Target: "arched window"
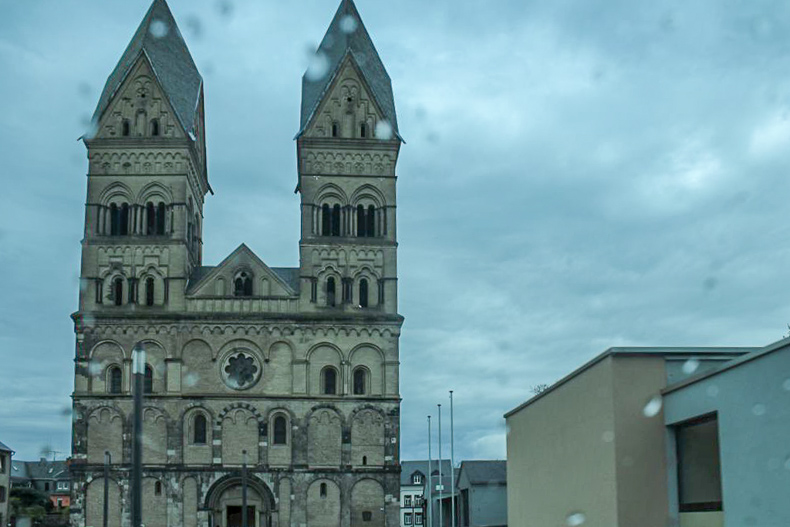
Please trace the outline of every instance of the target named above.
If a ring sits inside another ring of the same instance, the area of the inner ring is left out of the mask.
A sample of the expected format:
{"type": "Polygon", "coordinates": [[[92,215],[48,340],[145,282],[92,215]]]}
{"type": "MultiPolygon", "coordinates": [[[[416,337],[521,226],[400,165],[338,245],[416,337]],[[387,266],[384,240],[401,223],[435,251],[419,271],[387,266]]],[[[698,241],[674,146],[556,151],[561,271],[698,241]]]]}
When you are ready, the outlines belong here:
{"type": "Polygon", "coordinates": [[[207,420],[203,414],[197,414],[194,419],[193,424],[193,444],[197,444],[202,445],[207,443],[207,420]]]}
{"type": "Polygon", "coordinates": [[[162,484],[160,481],[156,481],[155,484],[155,489],[154,489],[156,497],[157,496],[161,496],[162,492],[162,484]]]}
{"type": "Polygon", "coordinates": [[[370,237],[374,237],[376,234],[376,228],[375,224],[376,216],[376,210],[374,206],[370,205],[367,212],[367,218],[366,236],[370,237]]]}
{"type": "Polygon", "coordinates": [[[367,465],[367,456],[363,456],[362,461],[362,465],[367,465]]]}
{"type": "Polygon", "coordinates": [[[326,285],[326,305],[332,307],[336,306],[336,285],[334,277],[328,277],[326,285]]]}
{"type": "Polygon", "coordinates": [[[160,201],[157,207],[156,218],[156,234],[161,235],[165,235],[165,204],[160,201]]]}
{"type": "Polygon", "coordinates": [[[357,236],[362,237],[366,236],[366,216],[365,209],[363,205],[357,205],[357,236]]]}
{"type": "Polygon", "coordinates": [[[275,417],[273,425],[273,445],[283,445],[287,444],[287,422],[285,417],[281,415],[275,417]]]}
{"type": "Polygon", "coordinates": [[[151,122],[151,135],[154,136],[159,136],[160,134],[160,128],[158,119],[152,119],[151,122]]]}
{"type": "Polygon", "coordinates": [[[123,303],[123,279],[120,277],[116,277],[113,281],[113,298],[115,306],[121,306],[123,303]]]}
{"type": "Polygon", "coordinates": [[[126,137],[130,135],[130,122],[127,118],[122,121],[122,136],[126,137]]]}
{"type": "Polygon", "coordinates": [[[334,137],[338,137],[339,133],[339,127],[337,122],[333,122],[332,124],[331,131],[331,136],[334,137]]]}
{"type": "Polygon", "coordinates": [[[337,395],[337,372],[333,367],[327,367],[322,370],[322,374],[323,394],[330,395],[337,395]]]}
{"type": "Polygon", "coordinates": [[[250,275],[246,272],[242,272],[237,275],[234,281],[234,296],[241,297],[248,297],[253,295],[253,290],[252,279],[250,275]]]}
{"type": "Polygon", "coordinates": [[[332,218],[331,222],[332,230],[331,236],[341,236],[341,208],[339,204],[335,204],[332,209],[332,218]]]}
{"type": "Polygon", "coordinates": [[[321,483],[320,486],[320,497],[322,498],[326,498],[327,496],[327,484],[325,483],[321,483]]]}
{"type": "Polygon", "coordinates": [[[321,222],[322,220],[321,235],[324,236],[331,236],[331,215],[330,208],[328,204],[324,204],[322,207],[322,215],[321,222]]]}
{"type": "Polygon", "coordinates": [[[144,393],[149,394],[153,393],[153,370],[150,365],[146,365],[145,369],[144,380],[144,393]]]}
{"type": "Polygon", "coordinates": [[[367,377],[365,369],[359,368],[354,371],[353,376],[353,395],[363,395],[366,393],[367,383],[367,377]]]}
{"type": "Polygon", "coordinates": [[[114,394],[120,394],[122,391],[122,372],[120,368],[116,366],[109,368],[108,375],[108,389],[109,393],[114,394]]]}
{"type": "Polygon", "coordinates": [[[129,235],[129,205],[125,203],[120,206],[119,229],[119,235],[129,235]]]}
{"type": "Polygon", "coordinates": [[[360,126],[360,137],[362,138],[366,138],[368,134],[368,131],[367,124],[363,122],[360,126]]]}
{"type": "Polygon", "coordinates": [[[121,216],[121,212],[118,206],[114,203],[109,206],[110,214],[110,235],[115,236],[120,235],[121,216]]]}
{"type": "Polygon", "coordinates": [[[146,205],[146,212],[147,216],[146,225],[146,234],[151,235],[155,234],[156,224],[156,208],[152,202],[148,202],[146,205]]]}
{"type": "Polygon", "coordinates": [[[359,306],[362,308],[367,308],[369,305],[369,287],[367,279],[364,278],[360,280],[359,289],[359,306]]]}
{"type": "Polygon", "coordinates": [[[147,119],[145,111],[141,109],[137,112],[136,116],[135,125],[135,132],[137,136],[141,136],[145,135],[146,129],[147,119]]]}
{"type": "Polygon", "coordinates": [[[153,306],[155,297],[155,285],[153,277],[147,277],[145,284],[146,306],[153,306]]]}

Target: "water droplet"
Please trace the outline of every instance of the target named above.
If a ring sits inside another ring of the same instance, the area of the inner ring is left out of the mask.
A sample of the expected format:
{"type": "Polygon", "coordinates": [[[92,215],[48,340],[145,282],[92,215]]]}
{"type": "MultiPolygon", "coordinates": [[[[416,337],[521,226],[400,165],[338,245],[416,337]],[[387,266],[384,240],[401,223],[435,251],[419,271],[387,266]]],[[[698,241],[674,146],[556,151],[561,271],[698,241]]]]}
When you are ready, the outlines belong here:
{"type": "Polygon", "coordinates": [[[706,392],[709,397],[717,397],[719,393],[719,389],[716,385],[712,385],[707,388],[706,392]]]}
{"type": "Polygon", "coordinates": [[[698,369],[700,364],[699,360],[694,358],[690,358],[683,364],[682,369],[686,375],[690,375],[694,373],[698,369]]]}
{"type": "Polygon", "coordinates": [[[232,13],[234,8],[233,3],[229,0],[221,0],[217,2],[217,9],[220,15],[225,17],[229,17],[232,13]]]}
{"type": "Polygon", "coordinates": [[[184,380],[184,384],[188,387],[193,387],[197,384],[199,380],[199,376],[197,373],[191,372],[186,375],[184,380]]]}
{"type": "Polygon", "coordinates": [[[95,360],[91,360],[88,365],[88,372],[90,376],[96,377],[101,375],[103,369],[102,364],[95,360]]]}
{"type": "Polygon", "coordinates": [[[61,410],[61,416],[65,418],[70,418],[72,414],[72,408],[68,406],[67,407],[63,407],[61,410]]]}
{"type": "Polygon", "coordinates": [[[202,23],[200,18],[194,15],[192,15],[185,18],[185,25],[191,36],[196,39],[201,39],[203,30],[202,23]]]}
{"type": "Polygon", "coordinates": [[[387,120],[381,120],[376,124],[375,133],[376,138],[383,140],[392,140],[394,132],[392,126],[387,120]]]}
{"type": "Polygon", "coordinates": [[[662,406],[662,400],[660,396],[655,396],[649,400],[643,409],[643,414],[647,417],[654,417],[660,413],[662,406]]]}
{"type": "Polygon", "coordinates": [[[157,19],[152,21],[150,25],[149,30],[151,34],[154,38],[162,38],[166,36],[169,31],[169,27],[167,23],[162,20],[157,19]]]}
{"type": "Polygon", "coordinates": [[[357,20],[351,15],[346,15],[341,19],[340,24],[340,28],[342,32],[346,34],[350,34],[354,32],[357,28],[358,24],[357,20]]]}
{"type": "Polygon", "coordinates": [[[762,416],[766,414],[767,410],[766,406],[764,404],[758,403],[754,405],[752,409],[752,413],[756,416],[762,416]]]}
{"type": "Polygon", "coordinates": [[[97,134],[99,129],[98,122],[90,117],[86,115],[81,120],[80,124],[83,131],[82,135],[86,139],[93,139],[97,134]]]}
{"type": "Polygon", "coordinates": [[[329,61],[325,53],[318,51],[312,55],[305,75],[308,81],[317,82],[324,78],[328,74],[329,66],[329,61]]]}
{"type": "Polygon", "coordinates": [[[84,81],[79,83],[77,88],[78,90],[79,95],[84,98],[90,98],[91,92],[91,85],[84,81]]]}
{"type": "Polygon", "coordinates": [[[46,444],[41,447],[41,448],[39,452],[40,457],[47,457],[52,454],[52,449],[51,445],[46,444]]]}
{"type": "Polygon", "coordinates": [[[614,441],[615,436],[614,432],[610,431],[605,431],[602,435],[602,441],[606,443],[610,443],[614,441]]]}
{"type": "Polygon", "coordinates": [[[790,379],[786,379],[788,380],[785,380],[782,386],[785,391],[790,391],[790,379]]]}
{"type": "Polygon", "coordinates": [[[586,517],[582,512],[576,512],[569,515],[566,519],[566,525],[571,527],[583,525],[586,521],[586,517]]]}

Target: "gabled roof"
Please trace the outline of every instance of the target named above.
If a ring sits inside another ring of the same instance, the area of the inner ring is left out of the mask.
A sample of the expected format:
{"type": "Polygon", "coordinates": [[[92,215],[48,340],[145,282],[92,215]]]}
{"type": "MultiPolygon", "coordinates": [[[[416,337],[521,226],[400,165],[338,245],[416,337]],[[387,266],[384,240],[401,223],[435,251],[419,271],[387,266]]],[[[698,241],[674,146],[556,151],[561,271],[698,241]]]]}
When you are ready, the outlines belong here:
{"type": "Polygon", "coordinates": [[[298,269],[296,269],[297,274],[295,279],[297,288],[294,287],[294,274],[291,268],[279,268],[273,269],[267,266],[247,245],[243,243],[218,265],[214,267],[203,266],[195,269],[188,282],[187,295],[195,293],[204,283],[209,281],[219,273],[224,267],[234,264],[242,255],[246,255],[254,262],[270,273],[283,287],[287,292],[293,295],[298,295],[298,269]]]}
{"type": "Polygon", "coordinates": [[[396,137],[400,139],[391,81],[387,72],[363,23],[353,0],[342,0],[340,5],[316,53],[324,56],[328,61],[328,73],[318,80],[309,80],[307,73],[303,76],[302,85],[301,123],[297,138],[303,134],[326,94],[332,85],[346,56],[350,54],[380,109],[391,126],[396,137]]]}
{"type": "MultiPolygon", "coordinates": [[[[401,486],[413,486],[411,478],[414,473],[418,472],[423,475],[423,480],[420,485],[425,485],[428,474],[428,460],[419,460],[415,461],[401,461],[401,486]]],[[[450,484],[449,480],[451,472],[451,461],[445,458],[442,462],[442,476],[445,481],[446,486],[450,484]]],[[[431,463],[431,467],[432,471],[438,471],[439,467],[439,460],[434,459],[431,463]]],[[[438,484],[438,476],[434,478],[438,484]]]]}
{"type": "Polygon", "coordinates": [[[462,461],[458,474],[459,479],[462,473],[465,473],[467,479],[471,485],[486,485],[505,484],[507,479],[506,476],[506,461],[502,460],[473,460],[471,461],[462,461]]]}
{"type": "Polygon", "coordinates": [[[202,79],[184,41],[173,16],[165,0],[154,0],[140,25],[115,68],[108,78],[93,116],[93,121],[98,122],[140,56],[146,56],[185,133],[189,134],[193,128],[202,86],[202,79]]]}
{"type": "Polygon", "coordinates": [[[11,452],[13,452],[13,450],[1,442],[0,443],[0,451],[11,452]]]}

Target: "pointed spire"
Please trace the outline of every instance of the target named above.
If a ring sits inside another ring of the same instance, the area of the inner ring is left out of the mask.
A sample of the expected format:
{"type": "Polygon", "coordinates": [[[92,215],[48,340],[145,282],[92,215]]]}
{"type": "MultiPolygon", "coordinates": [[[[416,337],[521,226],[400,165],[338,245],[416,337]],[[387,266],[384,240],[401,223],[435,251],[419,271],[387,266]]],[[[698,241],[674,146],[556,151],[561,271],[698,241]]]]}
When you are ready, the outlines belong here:
{"type": "Polygon", "coordinates": [[[93,117],[94,122],[98,122],[139,57],[145,54],[180,123],[187,134],[193,130],[202,86],[202,79],[172,14],[165,0],[154,0],[118,63],[106,82],[93,117]]]}
{"type": "Polygon", "coordinates": [[[353,0],[342,0],[338,9],[316,53],[326,59],[328,64],[326,74],[317,79],[311,78],[307,73],[303,76],[302,89],[301,124],[297,137],[303,134],[333,82],[346,56],[351,55],[370,89],[376,102],[391,125],[396,136],[400,139],[391,81],[387,72],[364,25],[353,0]]]}

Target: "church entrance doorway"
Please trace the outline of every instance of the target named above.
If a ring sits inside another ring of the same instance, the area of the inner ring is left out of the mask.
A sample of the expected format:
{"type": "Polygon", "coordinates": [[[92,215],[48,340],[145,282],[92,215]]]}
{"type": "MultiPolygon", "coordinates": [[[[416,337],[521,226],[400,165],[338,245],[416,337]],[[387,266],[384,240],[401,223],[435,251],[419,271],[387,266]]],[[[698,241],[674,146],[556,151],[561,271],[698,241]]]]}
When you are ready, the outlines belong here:
{"type": "MultiPolygon", "coordinates": [[[[243,527],[243,515],[242,506],[226,506],[226,527],[243,527]]],[[[249,527],[252,527],[256,526],[256,510],[254,506],[247,506],[247,523],[249,527]]]]}
{"type": "MultiPolygon", "coordinates": [[[[214,483],[208,492],[205,505],[210,514],[210,527],[242,527],[243,522],[241,477],[233,475],[228,475],[214,483]]],[[[247,527],[270,527],[277,524],[277,515],[273,495],[266,484],[256,477],[250,475],[248,479],[247,492],[247,527]]]]}

